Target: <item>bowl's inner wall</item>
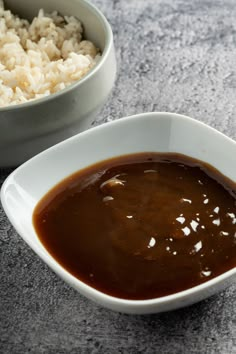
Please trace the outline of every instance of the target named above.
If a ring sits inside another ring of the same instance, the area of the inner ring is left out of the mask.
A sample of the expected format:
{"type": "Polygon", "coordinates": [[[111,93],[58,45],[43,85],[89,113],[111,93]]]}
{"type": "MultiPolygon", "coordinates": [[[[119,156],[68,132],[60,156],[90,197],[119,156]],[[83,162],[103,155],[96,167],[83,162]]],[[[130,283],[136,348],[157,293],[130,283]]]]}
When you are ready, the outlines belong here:
{"type": "Polygon", "coordinates": [[[5,8],[11,10],[15,14],[19,15],[20,17],[25,18],[30,20],[37,15],[39,10],[42,8],[48,13],[57,10],[60,14],[64,15],[68,15],[77,17],[82,23],[84,27],[84,34],[85,38],[91,41],[99,48],[103,51],[105,47],[105,44],[108,40],[105,26],[102,17],[92,8],[90,8],[90,5],[79,0],[40,0],[22,0],[18,1],[14,0],[4,0],[5,8]]]}

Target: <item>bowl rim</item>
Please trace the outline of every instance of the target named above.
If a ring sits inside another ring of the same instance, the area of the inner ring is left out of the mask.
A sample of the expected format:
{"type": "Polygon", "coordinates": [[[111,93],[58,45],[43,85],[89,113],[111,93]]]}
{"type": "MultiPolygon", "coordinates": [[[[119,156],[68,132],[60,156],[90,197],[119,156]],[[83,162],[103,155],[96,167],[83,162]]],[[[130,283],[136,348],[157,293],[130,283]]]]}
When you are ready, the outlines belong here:
{"type": "Polygon", "coordinates": [[[113,33],[110,25],[105,16],[97,7],[88,0],[76,0],[76,2],[84,4],[88,9],[92,13],[99,18],[105,30],[105,45],[100,58],[93,68],[89,70],[87,74],[77,81],[71,84],[59,91],[44,97],[39,98],[28,101],[23,103],[19,103],[14,105],[8,105],[0,108],[0,113],[5,112],[12,111],[29,107],[36,106],[44,102],[48,102],[52,100],[56,99],[62,95],[68,93],[81,85],[92,77],[101,67],[104,63],[108,56],[112,47],[113,41],[113,33]]]}
{"type": "MultiPolygon", "coordinates": [[[[202,293],[206,289],[210,289],[228,279],[236,275],[236,267],[233,268],[205,282],[190,288],[171,294],[155,298],[146,299],[140,300],[120,298],[115,296],[110,295],[95,288],[87,284],[73,275],[60,264],[47,250],[39,239],[34,228],[34,231],[39,241],[40,245],[46,254],[39,249],[34,240],[26,240],[25,235],[16,229],[17,232],[36,254],[59,276],[66,282],[67,282],[84,296],[98,302],[106,307],[113,308],[122,306],[122,310],[117,310],[122,312],[127,313],[138,308],[142,309],[146,308],[146,309],[158,306],[167,305],[171,307],[171,303],[193,297],[198,294],[202,293]]],[[[48,151],[57,150],[58,145],[62,146],[83,136],[89,135],[96,131],[98,132],[109,126],[113,126],[114,130],[117,125],[133,120],[140,120],[154,117],[158,119],[162,117],[178,119],[206,129],[210,132],[212,132],[218,136],[221,136],[235,146],[236,146],[236,141],[210,126],[202,122],[184,115],[170,112],[150,112],[146,113],[142,113],[129,116],[104,124],[98,126],[69,138],[57,144],[33,157],[20,166],[9,175],[3,183],[1,190],[0,197],[5,212],[13,226],[15,227],[14,219],[8,211],[4,196],[4,191],[8,183],[13,179],[15,174],[33,161],[39,157],[46,157],[48,151]]],[[[147,313],[162,312],[153,309],[153,312],[143,312],[147,313]]],[[[33,227],[33,222],[31,218],[30,222],[33,227]]],[[[36,204],[39,202],[40,198],[36,204]]]]}

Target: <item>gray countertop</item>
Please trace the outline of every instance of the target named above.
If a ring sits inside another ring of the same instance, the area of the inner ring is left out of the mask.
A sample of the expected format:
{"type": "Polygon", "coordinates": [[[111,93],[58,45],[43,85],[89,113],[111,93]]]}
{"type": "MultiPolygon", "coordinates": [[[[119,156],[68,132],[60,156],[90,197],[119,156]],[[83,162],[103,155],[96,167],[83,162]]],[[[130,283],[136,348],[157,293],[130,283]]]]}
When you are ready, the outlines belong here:
{"type": "MultiPolygon", "coordinates": [[[[192,353],[209,354],[214,353],[227,354],[236,353],[236,286],[231,286],[227,291],[188,308],[165,314],[146,316],[131,316],[115,313],[99,307],[78,294],[55,275],[29,248],[14,231],[0,207],[0,354],[51,353],[100,353],[104,354],[123,353],[148,353],[173,354],[192,353]]],[[[105,13],[113,28],[119,68],[116,84],[109,100],[97,119],[97,124],[135,113],[150,111],[170,111],[186,114],[209,124],[232,138],[236,139],[236,0],[92,0],[105,13]]],[[[4,180],[11,171],[0,169],[0,183],[4,180]]]]}

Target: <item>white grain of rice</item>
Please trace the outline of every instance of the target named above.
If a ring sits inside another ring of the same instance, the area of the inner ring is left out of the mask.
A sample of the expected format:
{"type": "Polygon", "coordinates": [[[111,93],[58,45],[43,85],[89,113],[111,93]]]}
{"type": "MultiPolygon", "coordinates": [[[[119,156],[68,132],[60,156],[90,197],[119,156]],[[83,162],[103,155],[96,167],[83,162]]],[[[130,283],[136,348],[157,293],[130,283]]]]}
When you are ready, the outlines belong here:
{"type": "Polygon", "coordinates": [[[50,14],[45,14],[42,8],[30,24],[26,19],[20,19],[17,15],[13,15],[9,10],[5,10],[2,0],[0,2],[0,107],[22,103],[49,95],[62,89],[74,82],[81,79],[97,62],[100,57],[99,51],[92,42],[82,39],[83,29],[79,20],[72,16],[61,16],[56,11],[50,14]]]}

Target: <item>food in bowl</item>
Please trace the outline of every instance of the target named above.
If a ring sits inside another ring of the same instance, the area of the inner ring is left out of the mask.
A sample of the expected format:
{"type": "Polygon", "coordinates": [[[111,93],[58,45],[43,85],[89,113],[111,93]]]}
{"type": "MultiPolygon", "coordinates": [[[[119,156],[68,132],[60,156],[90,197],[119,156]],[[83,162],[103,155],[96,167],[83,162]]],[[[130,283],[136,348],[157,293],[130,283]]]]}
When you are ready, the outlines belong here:
{"type": "Polygon", "coordinates": [[[43,9],[40,10],[37,17],[33,18],[31,24],[27,19],[22,19],[13,14],[8,10],[5,11],[3,1],[0,4],[0,107],[22,103],[52,94],[81,79],[89,70],[95,66],[100,57],[100,50],[90,41],[83,39],[83,28],[81,22],[76,18],[72,16],[63,16],[55,11],[49,14],[44,13],[43,9]]]}
{"type": "MultiPolygon", "coordinates": [[[[124,313],[137,314],[159,313],[187,306],[203,300],[234,284],[236,277],[236,267],[231,268],[218,276],[211,278],[199,285],[171,295],[157,298],[142,300],[130,300],[114,296],[110,296],[76,277],[60,262],[59,258],[44,245],[37,233],[33,217],[35,209],[42,198],[59,183],[71,175],[103,161],[121,156],[143,152],[163,152],[183,154],[209,164],[233,182],[226,181],[225,186],[233,185],[231,192],[235,191],[236,173],[235,166],[236,142],[212,128],[198,121],[185,116],[172,113],[154,112],[156,113],[145,113],[117,120],[86,131],[62,142],[36,156],[14,171],[3,184],[1,191],[1,202],[7,216],[19,235],[42,260],[59,276],[66,282],[84,296],[107,308],[124,313]]],[[[67,231],[67,239],[71,235],[67,231]]],[[[91,263],[96,264],[92,259],[91,263]]]]}
{"type": "Polygon", "coordinates": [[[139,153],[114,158],[101,162],[79,171],[64,180],[47,193],[36,206],[33,216],[34,227],[41,242],[52,256],[68,271],[80,280],[96,289],[113,296],[124,299],[140,300],[156,298],[176,293],[196,286],[222,274],[236,266],[236,185],[211,166],[201,161],[180,154],[164,153],[139,153]]]}

